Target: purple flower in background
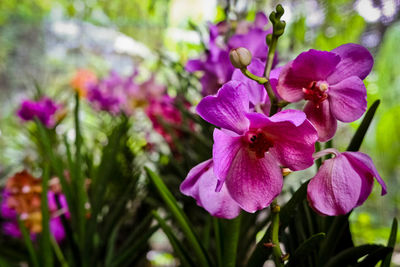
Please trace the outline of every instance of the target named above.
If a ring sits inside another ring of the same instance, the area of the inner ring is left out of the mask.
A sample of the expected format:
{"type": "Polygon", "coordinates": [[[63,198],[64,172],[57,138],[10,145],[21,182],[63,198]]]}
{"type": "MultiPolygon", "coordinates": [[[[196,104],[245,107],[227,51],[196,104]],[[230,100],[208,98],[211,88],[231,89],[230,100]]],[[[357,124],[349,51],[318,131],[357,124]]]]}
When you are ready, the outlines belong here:
{"type": "Polygon", "coordinates": [[[132,76],[127,78],[126,80],[119,76],[115,71],[111,71],[109,76],[99,81],[97,84],[93,84],[89,86],[88,94],[87,96],[89,101],[91,102],[95,109],[109,112],[114,115],[118,114],[122,111],[124,103],[126,102],[127,94],[128,90],[135,85],[132,80],[136,74],[135,72],[132,76]]]}
{"type": "MultiPolygon", "coordinates": [[[[217,179],[216,192],[221,191],[224,185],[232,198],[240,207],[248,212],[254,212],[268,206],[281,191],[283,182],[280,165],[296,170],[305,169],[313,164],[312,154],[314,150],[314,145],[317,139],[317,133],[302,111],[288,110],[278,113],[271,117],[267,117],[263,114],[257,113],[249,113],[249,96],[247,88],[243,83],[236,81],[230,81],[221,88],[216,96],[206,96],[197,107],[197,112],[205,120],[221,128],[214,130],[213,163],[214,174],[217,179]]],[[[201,199],[195,194],[191,194],[204,206],[209,205],[204,203],[205,199],[201,199]]],[[[199,179],[206,177],[210,179],[209,175],[202,175],[199,179]]]]}
{"type": "Polygon", "coordinates": [[[264,30],[265,26],[269,21],[264,14],[260,12],[256,16],[255,21],[252,25],[245,21],[239,22],[234,35],[229,40],[225,41],[223,36],[231,30],[231,26],[229,22],[225,21],[221,22],[216,25],[210,24],[209,28],[210,34],[207,53],[204,58],[189,60],[184,68],[189,72],[201,71],[203,73],[200,79],[202,86],[202,92],[203,96],[215,94],[223,84],[231,80],[234,69],[229,59],[229,51],[234,48],[243,47],[247,48],[252,54],[253,58],[258,58],[265,61],[268,50],[265,39],[267,34],[272,32],[272,29],[264,30]]]}
{"type": "MultiPolygon", "coordinates": [[[[232,75],[232,80],[239,81],[245,84],[248,89],[250,105],[251,111],[261,111],[266,114],[269,114],[271,104],[267,93],[263,85],[260,84],[253,80],[249,79],[237,68],[232,75]]],[[[256,75],[260,76],[264,76],[264,63],[260,59],[254,58],[251,63],[247,68],[250,72],[256,75]]],[[[269,79],[272,88],[277,96],[276,87],[281,68],[276,68],[271,71],[269,79]]]]}
{"type": "Polygon", "coordinates": [[[328,149],[314,154],[315,158],[319,158],[327,154],[332,153],[336,157],[324,161],[317,174],[311,179],[307,190],[309,203],[314,210],[321,214],[326,215],[333,216],[346,214],[354,208],[363,204],[372,191],[374,176],[382,188],[382,195],[386,194],[386,186],[377,171],[370,157],[364,153],[358,152],[348,152],[340,153],[334,149],[328,149]]]}
{"type": "Polygon", "coordinates": [[[229,48],[232,49],[239,47],[244,47],[248,49],[251,53],[253,57],[258,58],[265,61],[267,56],[268,51],[268,47],[266,43],[266,36],[272,32],[272,28],[265,30],[265,28],[268,23],[268,19],[264,13],[258,12],[256,16],[254,24],[249,27],[247,32],[234,34],[229,40],[228,43],[229,48]]]}
{"type": "Polygon", "coordinates": [[[208,52],[204,60],[200,59],[189,60],[184,68],[189,72],[202,71],[204,75],[200,78],[200,82],[202,85],[202,93],[205,97],[205,95],[215,94],[220,87],[231,79],[234,68],[230,62],[229,58],[229,54],[228,50],[213,46],[208,52]]]}
{"type": "Polygon", "coordinates": [[[361,117],[367,108],[366,93],[366,89],[362,80],[368,75],[372,68],[373,64],[373,58],[367,49],[357,44],[346,44],[336,48],[330,52],[313,50],[301,53],[296,59],[289,63],[282,69],[277,86],[278,93],[285,100],[291,102],[296,102],[303,99],[308,100],[304,110],[308,118],[317,129],[319,137],[319,141],[326,141],[332,138],[336,132],[337,124],[337,120],[344,122],[351,122],[361,117]]]}
{"type": "Polygon", "coordinates": [[[27,121],[33,120],[36,116],[48,129],[54,126],[56,122],[55,115],[57,110],[61,108],[61,106],[56,104],[54,101],[47,97],[44,97],[38,101],[26,100],[22,101],[20,109],[17,112],[17,114],[22,120],[27,121]]]}
{"type": "Polygon", "coordinates": [[[181,192],[186,195],[195,198],[197,202],[197,204],[205,209],[212,215],[218,217],[230,219],[237,217],[240,212],[240,206],[233,200],[228,191],[225,184],[224,184],[219,192],[215,191],[218,180],[214,174],[212,158],[199,164],[191,169],[184,181],[182,183],[180,187],[181,192]]]}

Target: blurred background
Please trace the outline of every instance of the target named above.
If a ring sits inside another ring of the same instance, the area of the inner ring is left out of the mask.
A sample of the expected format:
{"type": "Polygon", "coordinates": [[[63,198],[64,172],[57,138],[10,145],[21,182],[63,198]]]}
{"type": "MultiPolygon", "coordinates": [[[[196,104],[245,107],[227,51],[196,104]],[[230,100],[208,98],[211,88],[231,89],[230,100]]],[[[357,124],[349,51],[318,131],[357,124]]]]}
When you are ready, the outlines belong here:
{"type": "MultiPolygon", "coordinates": [[[[204,36],[208,36],[208,22],[215,23],[222,20],[244,18],[252,20],[258,10],[269,14],[277,3],[281,3],[285,9],[284,19],[287,23],[287,28],[278,45],[280,65],[309,49],[330,50],[344,43],[358,43],[368,48],[375,58],[374,68],[366,80],[369,105],[376,99],[381,99],[381,104],[360,150],[370,155],[388,186],[388,194],[381,198],[378,186],[363,206],[356,209],[351,216],[351,228],[357,244],[374,242],[385,243],[389,234],[391,219],[395,216],[399,217],[400,195],[397,191],[400,185],[400,101],[400,4],[400,0],[324,0],[268,1],[259,0],[249,1],[232,0],[228,1],[206,0],[86,0],[1,0],[0,6],[0,185],[13,173],[22,169],[21,162],[29,164],[35,160],[34,149],[29,150],[29,141],[21,129],[21,122],[14,116],[21,100],[33,96],[39,87],[48,95],[61,100],[68,105],[70,101],[69,82],[78,68],[91,69],[100,76],[114,69],[123,75],[130,75],[134,69],[140,70],[140,79],[145,80],[154,72],[163,84],[172,84],[168,79],[170,70],[164,62],[177,62],[184,65],[188,59],[198,57],[204,50],[204,36]]],[[[334,140],[334,147],[344,150],[358,125],[357,121],[348,126],[339,127],[339,134],[334,140]]],[[[94,124],[98,116],[94,112],[85,114],[83,125],[88,133],[96,136],[99,125],[94,124]]],[[[146,120],[139,121],[137,129],[146,128],[146,120]]],[[[168,93],[174,95],[175,86],[168,86],[168,93]]],[[[64,133],[70,130],[64,125],[58,131],[64,133]]],[[[195,103],[201,98],[194,94],[191,100],[195,103]]],[[[400,257],[395,254],[393,261],[400,263],[400,257]]],[[[144,136],[138,136],[139,140],[145,140],[144,136]]]]}

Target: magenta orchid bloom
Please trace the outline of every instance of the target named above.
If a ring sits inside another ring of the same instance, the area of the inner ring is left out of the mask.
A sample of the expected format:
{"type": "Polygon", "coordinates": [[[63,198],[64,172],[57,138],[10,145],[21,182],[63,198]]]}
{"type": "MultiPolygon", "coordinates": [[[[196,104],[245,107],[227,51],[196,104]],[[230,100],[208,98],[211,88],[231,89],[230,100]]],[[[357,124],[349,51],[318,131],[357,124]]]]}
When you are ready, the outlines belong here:
{"type": "MultiPolygon", "coordinates": [[[[206,96],[197,107],[197,112],[202,118],[220,128],[214,130],[213,163],[214,174],[217,179],[217,192],[221,192],[224,185],[233,200],[243,209],[248,212],[254,212],[268,206],[281,191],[283,182],[280,166],[284,166],[294,170],[301,170],[313,165],[312,154],[314,150],[314,145],[318,137],[315,129],[302,111],[292,110],[286,110],[269,117],[259,113],[250,113],[248,88],[243,83],[236,81],[230,81],[221,88],[216,96],[206,96]]],[[[200,200],[195,194],[191,194],[205,207],[204,200],[200,200]]]]}
{"type": "Polygon", "coordinates": [[[57,111],[62,107],[57,104],[51,99],[47,97],[43,97],[38,101],[28,100],[24,100],[21,104],[21,108],[17,111],[17,115],[24,121],[31,121],[36,117],[48,128],[53,127],[56,123],[55,115],[57,111]]]}
{"type": "Polygon", "coordinates": [[[222,218],[232,219],[238,216],[241,210],[238,204],[231,197],[225,185],[223,185],[220,191],[216,193],[215,189],[218,181],[214,174],[212,158],[199,164],[191,169],[187,176],[180,186],[180,191],[185,195],[190,196],[196,199],[198,205],[207,210],[211,215],[222,218]]]}
{"type": "Polygon", "coordinates": [[[382,195],[386,194],[386,186],[376,169],[370,157],[364,153],[358,152],[348,152],[340,153],[334,149],[329,149],[316,153],[313,157],[319,158],[327,154],[332,153],[336,157],[324,161],[317,174],[311,180],[307,187],[308,199],[311,207],[319,213],[325,215],[333,216],[346,214],[354,208],[363,204],[372,191],[374,176],[382,188],[382,195]]]}
{"type": "Polygon", "coordinates": [[[337,120],[344,122],[351,122],[361,117],[367,108],[366,93],[366,89],[362,80],[370,73],[373,65],[373,60],[372,56],[366,48],[356,44],[345,44],[334,49],[330,52],[325,51],[311,50],[301,53],[296,59],[289,63],[282,69],[277,86],[277,90],[280,96],[285,100],[291,102],[296,102],[303,99],[308,100],[304,110],[308,118],[317,129],[319,137],[319,141],[327,141],[333,137],[336,131],[337,125],[337,120]]]}

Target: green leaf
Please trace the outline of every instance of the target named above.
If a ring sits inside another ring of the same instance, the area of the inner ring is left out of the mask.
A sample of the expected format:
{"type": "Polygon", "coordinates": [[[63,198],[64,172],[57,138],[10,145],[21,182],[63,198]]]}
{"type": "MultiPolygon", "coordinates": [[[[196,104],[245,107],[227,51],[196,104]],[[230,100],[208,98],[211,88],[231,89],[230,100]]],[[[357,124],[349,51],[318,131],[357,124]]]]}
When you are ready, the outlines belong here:
{"type": "Polygon", "coordinates": [[[390,267],[392,255],[396,243],[398,227],[398,222],[396,218],[394,218],[392,224],[391,232],[389,238],[387,246],[388,247],[392,250],[390,252],[383,261],[381,265],[381,267],[390,267]]]}
{"type": "Polygon", "coordinates": [[[82,174],[82,169],[81,165],[82,159],[81,151],[82,141],[82,137],[80,129],[80,121],[79,117],[80,103],[80,99],[78,91],[75,95],[75,107],[74,111],[75,133],[75,160],[74,169],[70,171],[74,179],[71,179],[71,182],[75,188],[76,192],[77,209],[78,233],[78,237],[82,252],[85,248],[85,236],[86,214],[85,204],[87,201],[87,197],[85,187],[85,178],[82,174]]]}
{"type": "Polygon", "coordinates": [[[24,242],[29,254],[31,261],[31,262],[34,267],[38,267],[40,266],[39,264],[38,257],[34,248],[33,243],[31,239],[28,231],[23,222],[18,217],[18,222],[19,228],[22,234],[24,242]]]}
{"type": "Polygon", "coordinates": [[[115,256],[111,266],[133,266],[129,264],[136,259],[134,258],[136,257],[138,253],[140,253],[143,248],[147,249],[148,248],[144,246],[148,241],[148,240],[154,233],[156,231],[160,228],[159,227],[158,225],[152,227],[147,231],[138,236],[137,237],[131,245],[125,250],[122,253],[115,256]]]}
{"type": "Polygon", "coordinates": [[[177,202],[160,177],[147,167],[145,167],[145,171],[157,189],[159,193],[162,198],[173,216],[176,220],[180,226],[188,241],[192,246],[199,262],[199,266],[210,266],[210,263],[205,253],[205,252],[198,239],[192,230],[192,229],[186,216],[182,210],[177,204],[177,202]]]}
{"type": "Polygon", "coordinates": [[[335,256],[330,259],[324,267],[333,267],[342,266],[355,265],[353,264],[357,262],[357,260],[376,251],[381,248],[383,248],[383,246],[379,245],[364,245],[360,246],[346,249],[342,251],[335,256]]]}
{"type": "Polygon", "coordinates": [[[387,255],[391,253],[392,252],[392,248],[386,247],[381,247],[371,253],[355,266],[356,267],[365,267],[376,266],[376,264],[380,261],[385,259],[387,255]]]}
{"type": "Polygon", "coordinates": [[[347,149],[347,151],[358,151],[360,147],[368,129],[371,123],[377,109],[380,103],[380,100],[376,100],[370,107],[366,113],[361,123],[353,137],[347,149]]]}
{"type": "Polygon", "coordinates": [[[53,255],[51,247],[50,232],[49,222],[50,218],[48,207],[48,201],[47,194],[48,190],[49,172],[49,166],[46,164],[44,168],[42,179],[41,207],[42,219],[42,229],[40,241],[40,251],[42,259],[42,266],[53,266],[53,255]]]}
{"type": "Polygon", "coordinates": [[[179,259],[180,259],[183,266],[194,266],[194,265],[189,256],[187,252],[185,252],[183,247],[172,231],[171,227],[168,226],[164,219],[161,218],[156,211],[153,211],[153,215],[166,235],[167,235],[168,239],[179,259]]]}
{"type": "Polygon", "coordinates": [[[290,261],[293,262],[301,261],[306,257],[308,256],[318,248],[321,242],[321,241],[325,239],[326,234],[321,232],[317,234],[313,235],[302,243],[295,251],[294,256],[290,257],[290,261]]]}
{"type": "Polygon", "coordinates": [[[341,240],[346,231],[349,226],[348,218],[350,214],[350,213],[347,214],[342,216],[338,216],[334,217],[333,221],[330,227],[325,240],[322,244],[321,247],[319,254],[319,261],[320,265],[323,263],[327,262],[331,257],[335,250],[338,244],[341,240]]]}

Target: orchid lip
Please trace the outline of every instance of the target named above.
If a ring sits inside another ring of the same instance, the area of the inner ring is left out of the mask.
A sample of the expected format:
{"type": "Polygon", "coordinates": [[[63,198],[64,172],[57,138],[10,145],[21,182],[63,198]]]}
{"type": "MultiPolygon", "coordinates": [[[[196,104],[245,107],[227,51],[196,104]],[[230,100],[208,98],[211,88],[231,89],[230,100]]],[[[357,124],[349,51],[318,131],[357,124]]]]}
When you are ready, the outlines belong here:
{"type": "Polygon", "coordinates": [[[312,81],[306,88],[302,88],[302,90],[304,94],[304,99],[312,101],[316,106],[318,109],[320,105],[320,104],[328,98],[328,95],[329,87],[328,83],[324,81],[320,81],[316,82],[317,81],[312,81]]]}
{"type": "Polygon", "coordinates": [[[254,152],[256,157],[259,159],[264,158],[264,154],[272,147],[273,147],[273,143],[267,136],[263,131],[262,129],[258,129],[256,130],[249,131],[244,135],[244,139],[247,144],[250,151],[254,152]]]}

